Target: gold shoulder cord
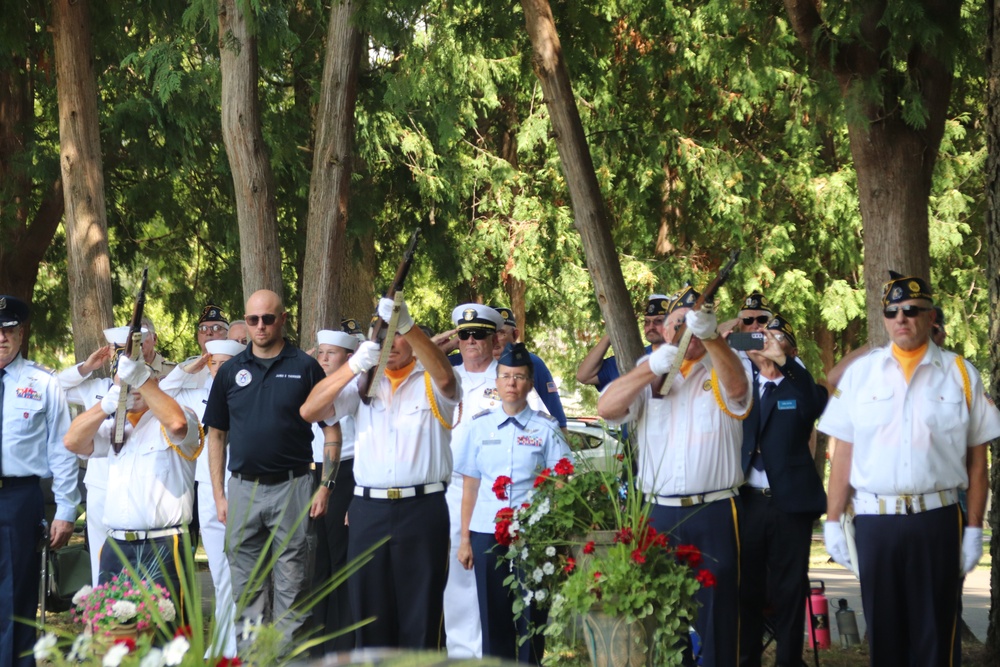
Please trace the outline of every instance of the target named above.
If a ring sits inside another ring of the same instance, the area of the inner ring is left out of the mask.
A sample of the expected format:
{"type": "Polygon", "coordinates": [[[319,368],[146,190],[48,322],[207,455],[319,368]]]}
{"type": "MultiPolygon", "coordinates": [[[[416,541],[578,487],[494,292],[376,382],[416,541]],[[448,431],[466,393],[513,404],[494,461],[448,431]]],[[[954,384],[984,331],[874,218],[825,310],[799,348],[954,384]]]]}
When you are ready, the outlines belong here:
{"type": "Polygon", "coordinates": [[[965,397],[968,409],[971,410],[971,382],[962,356],[956,356],[955,360],[962,377],[965,397]]]}
{"type": "Polygon", "coordinates": [[[196,460],[204,447],[204,430],[201,424],[196,422],[199,434],[199,444],[197,450],[190,456],[186,455],[178,446],[172,443],[163,425],[160,425],[162,434],[169,447],[175,451],[182,459],[192,462],[196,460]]]}
{"type": "Polygon", "coordinates": [[[457,422],[453,425],[446,423],[440,413],[433,391],[430,375],[425,370],[425,391],[433,414],[443,428],[450,431],[461,422],[462,414],[462,402],[459,403],[458,408],[459,413],[457,422]]]}
{"type": "Polygon", "coordinates": [[[753,406],[754,398],[751,384],[751,397],[746,412],[741,415],[734,414],[728,409],[723,398],[719,387],[717,375],[714,367],[711,371],[711,384],[714,397],[720,409],[728,416],[737,420],[742,421],[748,417],[753,406]]]}

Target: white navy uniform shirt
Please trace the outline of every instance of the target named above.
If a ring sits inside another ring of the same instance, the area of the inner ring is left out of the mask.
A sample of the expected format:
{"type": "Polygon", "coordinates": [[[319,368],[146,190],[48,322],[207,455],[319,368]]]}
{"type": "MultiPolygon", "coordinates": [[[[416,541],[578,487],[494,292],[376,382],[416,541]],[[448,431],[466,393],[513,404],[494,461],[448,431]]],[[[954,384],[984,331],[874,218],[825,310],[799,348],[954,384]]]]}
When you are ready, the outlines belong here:
{"type": "MultiPolygon", "coordinates": [[[[126,441],[119,453],[115,453],[110,442],[114,429],[114,417],[110,417],[101,424],[94,438],[94,452],[90,458],[106,457],[109,461],[108,482],[108,496],[105,504],[103,522],[110,530],[146,530],[166,528],[187,524],[191,521],[194,491],[195,462],[184,458],[169,444],[158,420],[147,410],[134,427],[126,420],[126,441]]],[[[203,444],[196,415],[190,408],[183,408],[187,421],[187,432],[183,440],[172,445],[192,460],[199,452],[203,444]]]]}
{"type": "MultiPolygon", "coordinates": [[[[207,369],[193,374],[182,371],[182,365],[175,366],[168,375],[160,381],[160,389],[173,398],[181,405],[193,409],[200,423],[203,418],[213,379],[207,369]]],[[[208,457],[209,448],[205,445],[200,453],[196,463],[195,482],[211,485],[211,478],[208,457]]],[[[224,482],[228,483],[231,473],[228,468],[228,458],[229,450],[227,446],[224,473],[224,482]]]]}
{"type": "Polygon", "coordinates": [[[551,468],[562,458],[573,458],[555,418],[528,407],[515,416],[508,416],[501,407],[474,416],[456,448],[462,454],[454,461],[457,473],[482,480],[470,524],[470,531],[493,534],[495,514],[503,507],[517,507],[530,500],[538,473],[545,468],[551,468]],[[499,500],[491,488],[500,475],[509,476],[512,481],[507,500],[499,500]]]}
{"type": "Polygon", "coordinates": [[[56,378],[49,370],[23,358],[18,354],[5,368],[5,373],[0,380],[3,384],[3,416],[0,461],[0,472],[4,476],[53,478],[53,490],[57,507],[54,519],[73,522],[76,518],[76,509],[81,500],[78,488],[78,467],[76,456],[64,448],[63,439],[70,425],[68,404],[56,378]]]}
{"type": "MultiPolygon", "coordinates": [[[[90,378],[91,373],[84,377],[79,370],[81,363],[62,370],[56,376],[60,385],[65,393],[69,404],[81,406],[86,411],[101,401],[113,383],[112,378],[90,378]]],[[[89,461],[83,481],[89,489],[107,489],[107,460],[102,458],[89,461]]]]}
{"type": "MultiPolygon", "coordinates": [[[[327,425],[340,424],[342,440],[340,456],[340,461],[354,458],[356,431],[354,414],[358,400],[357,395],[357,383],[360,376],[356,376],[340,394],[334,403],[335,413],[334,417],[322,421],[327,425]]],[[[320,424],[315,422],[312,426],[314,435],[313,444],[314,463],[324,463],[323,452],[326,439],[320,424]]]]}
{"type": "MultiPolygon", "coordinates": [[[[356,383],[347,384],[335,403],[337,414],[354,415],[356,429],[354,475],[357,486],[379,488],[397,488],[449,481],[452,473],[451,431],[445,428],[433,413],[426,389],[424,369],[418,359],[414,368],[393,393],[389,379],[385,377],[381,379],[376,395],[368,406],[360,401],[356,383]]],[[[448,424],[453,423],[461,392],[461,381],[456,375],[456,399],[444,397],[432,380],[429,384],[441,418],[448,424]]]]}
{"type": "MultiPolygon", "coordinates": [[[[615,425],[634,420],[639,453],[639,477],[642,490],[646,493],[666,496],[693,495],[733,488],[744,482],[741,464],[742,430],[741,420],[724,412],[722,405],[733,415],[742,417],[749,412],[751,392],[740,402],[729,399],[721,381],[711,382],[712,362],[708,353],[692,365],[687,377],[678,375],[668,395],[653,400],[651,387],[647,385],[634,399],[626,416],[619,420],[607,420],[615,425]],[[716,399],[716,390],[722,403],[716,399]]],[[[749,370],[745,369],[748,384],[752,381],[749,370]]]]}
{"type": "Polygon", "coordinates": [[[970,383],[971,409],[967,403],[963,379],[956,362],[959,356],[930,342],[908,385],[901,367],[892,354],[891,345],[873,350],[857,360],[847,369],[818,423],[818,430],[846,442],[853,443],[850,484],[855,490],[884,495],[916,494],[967,487],[966,448],[986,443],[1000,436],[1000,412],[986,394],[978,371],[963,359],[970,383]]]}

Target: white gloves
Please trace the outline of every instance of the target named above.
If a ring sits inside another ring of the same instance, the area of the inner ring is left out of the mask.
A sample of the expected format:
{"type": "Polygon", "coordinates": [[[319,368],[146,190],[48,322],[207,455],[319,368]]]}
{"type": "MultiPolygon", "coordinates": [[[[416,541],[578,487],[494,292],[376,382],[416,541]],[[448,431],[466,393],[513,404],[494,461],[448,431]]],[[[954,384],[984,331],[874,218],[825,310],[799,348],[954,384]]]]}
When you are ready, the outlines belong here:
{"type": "Polygon", "coordinates": [[[982,528],[965,526],[962,545],[962,572],[967,574],[973,570],[982,558],[983,550],[983,532],[982,528]]]}
{"type": "Polygon", "coordinates": [[[827,520],[824,524],[824,539],[827,551],[832,556],[833,560],[847,569],[853,571],[847,543],[845,533],[840,521],[827,520]]]}
{"type": "Polygon", "coordinates": [[[123,354],[119,359],[117,372],[122,382],[136,388],[141,386],[150,378],[150,371],[144,360],[134,361],[127,357],[123,354]]]}
{"type": "Polygon", "coordinates": [[[717,318],[714,312],[714,308],[710,308],[703,306],[702,310],[690,310],[685,316],[685,322],[687,327],[692,333],[696,337],[702,340],[711,340],[718,337],[717,326],[717,318]]]}
{"type": "MultiPolygon", "coordinates": [[[[401,334],[405,334],[414,326],[414,321],[408,312],[405,302],[400,305],[400,310],[397,322],[397,332],[401,334]]],[[[387,323],[390,321],[394,305],[394,300],[384,297],[380,299],[378,306],[378,315],[387,323]]]]}
{"type": "Polygon", "coordinates": [[[661,344],[649,357],[648,364],[651,371],[658,375],[666,375],[672,367],[676,356],[679,350],[676,346],[669,344],[661,344]]]}
{"type": "MultiPolygon", "coordinates": [[[[120,398],[121,388],[119,385],[112,385],[102,399],[100,403],[101,410],[108,415],[114,414],[117,411],[120,398]]],[[[130,394],[126,402],[126,409],[132,409],[134,402],[133,398],[130,394]]]]}
{"type": "MultiPolygon", "coordinates": [[[[380,353],[380,348],[378,344],[372,341],[363,341],[349,359],[347,363],[352,372],[356,375],[365,372],[374,367],[378,364],[380,353]]],[[[391,341],[386,341],[391,345],[391,341]]]]}

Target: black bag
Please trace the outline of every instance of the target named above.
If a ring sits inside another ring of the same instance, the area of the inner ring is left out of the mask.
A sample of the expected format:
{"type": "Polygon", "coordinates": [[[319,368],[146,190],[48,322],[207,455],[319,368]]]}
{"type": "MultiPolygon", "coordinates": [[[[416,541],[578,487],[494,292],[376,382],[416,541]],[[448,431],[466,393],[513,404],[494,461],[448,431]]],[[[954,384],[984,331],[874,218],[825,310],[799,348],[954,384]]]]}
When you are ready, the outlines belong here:
{"type": "Polygon", "coordinates": [[[81,588],[92,583],[90,555],[84,542],[65,546],[57,551],[46,549],[47,565],[47,576],[45,584],[45,607],[49,612],[63,612],[72,608],[72,598],[81,588]]]}

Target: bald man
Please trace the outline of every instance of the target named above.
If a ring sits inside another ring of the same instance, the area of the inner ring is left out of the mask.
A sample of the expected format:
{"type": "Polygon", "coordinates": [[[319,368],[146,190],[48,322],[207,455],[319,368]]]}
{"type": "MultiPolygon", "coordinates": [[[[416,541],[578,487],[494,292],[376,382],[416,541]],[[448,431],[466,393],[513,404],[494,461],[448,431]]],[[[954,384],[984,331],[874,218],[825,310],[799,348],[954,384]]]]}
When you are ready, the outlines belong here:
{"type": "Polygon", "coordinates": [[[292,635],[306,621],[296,608],[305,596],[308,577],[307,533],[310,520],[324,516],[340,453],[339,428],[326,426],[322,483],[317,489],[310,471],[313,460],[311,424],[300,417],[299,409],[314,386],[326,376],[319,363],[281,335],[287,318],[280,296],[268,290],[259,290],[246,302],[246,320],[251,345],[221,366],[212,385],[203,421],[208,430],[210,476],[219,520],[226,525],[226,551],[231,571],[234,600],[246,619],[255,619],[264,613],[261,573],[251,578],[257,559],[277,557],[273,570],[273,619],[284,632],[286,647],[291,645],[292,635]],[[227,489],[223,483],[227,445],[231,475],[227,489]]]}

